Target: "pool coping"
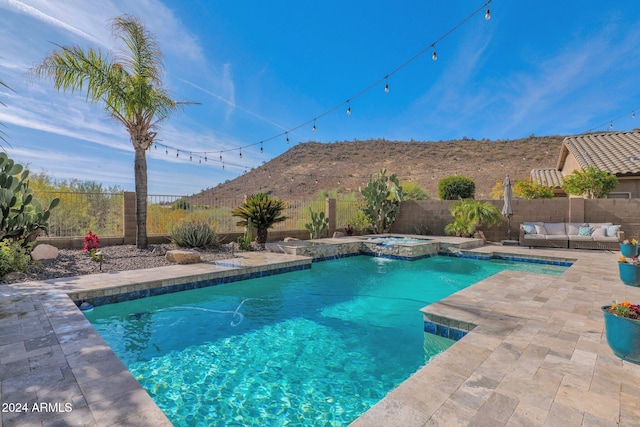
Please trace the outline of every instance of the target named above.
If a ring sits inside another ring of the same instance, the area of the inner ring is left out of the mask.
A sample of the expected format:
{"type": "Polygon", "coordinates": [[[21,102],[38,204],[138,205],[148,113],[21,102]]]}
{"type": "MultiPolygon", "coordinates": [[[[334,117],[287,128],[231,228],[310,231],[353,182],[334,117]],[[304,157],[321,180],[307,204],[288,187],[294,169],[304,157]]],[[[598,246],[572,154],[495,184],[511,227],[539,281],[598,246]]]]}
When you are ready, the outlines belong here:
{"type": "MultiPolygon", "coordinates": [[[[528,249],[515,247],[487,246],[468,250],[468,254],[502,253],[516,256],[533,255],[546,259],[577,259],[560,278],[542,280],[539,275],[501,273],[423,309],[424,313],[479,325],[449,349],[435,358],[354,422],[354,426],[402,425],[407,426],[433,424],[458,420],[459,425],[504,425],[530,417],[540,425],[555,419],[590,419],[602,422],[640,423],[640,409],[632,402],[640,397],[640,367],[615,358],[606,344],[599,307],[613,299],[640,300],[640,289],[629,289],[617,279],[616,253],[604,251],[528,249]],[[574,373],[556,385],[554,399],[531,403],[519,390],[523,381],[532,382],[539,377],[556,379],[560,368],[574,373]],[[569,297],[584,296],[585,290],[594,291],[590,300],[577,305],[573,303],[571,312],[551,312],[569,297]],[[605,414],[601,404],[590,403],[596,395],[616,409],[617,415],[605,414]],[[497,289],[507,288],[508,304],[495,300],[497,289]],[[563,350],[544,345],[539,340],[547,336],[563,350]],[[544,320],[556,318],[564,321],[561,328],[553,321],[548,332],[544,320]],[[590,390],[586,385],[588,379],[603,389],[590,390]],[[592,370],[580,371],[588,361],[592,370]],[[496,424],[477,423],[485,418],[496,424]],[[564,296],[554,303],[553,294],[564,296]],[[535,371],[524,363],[531,360],[535,371]],[[526,337],[521,336],[523,330],[530,332],[526,337]],[[576,341],[572,347],[564,341],[576,341]],[[587,338],[580,340],[582,330],[587,338]]],[[[8,425],[61,424],[106,425],[172,425],[93,328],[69,297],[68,293],[99,290],[105,283],[113,287],[153,282],[160,283],[213,276],[224,277],[230,270],[255,269],[265,264],[296,262],[309,265],[311,259],[280,254],[263,254],[251,259],[230,261],[219,265],[208,263],[15,284],[0,286],[0,338],[0,374],[2,402],[51,403],[72,403],[73,411],[2,413],[2,422],[8,425]]]]}

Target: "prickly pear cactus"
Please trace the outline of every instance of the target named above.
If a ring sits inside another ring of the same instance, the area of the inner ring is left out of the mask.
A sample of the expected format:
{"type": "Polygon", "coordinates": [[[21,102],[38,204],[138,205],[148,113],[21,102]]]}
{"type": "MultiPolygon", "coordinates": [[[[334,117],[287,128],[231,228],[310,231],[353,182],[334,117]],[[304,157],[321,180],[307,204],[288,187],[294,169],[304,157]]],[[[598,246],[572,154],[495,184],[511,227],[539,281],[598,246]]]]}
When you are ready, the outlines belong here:
{"type": "Polygon", "coordinates": [[[359,189],[365,201],[364,212],[372,221],[372,227],[375,233],[383,233],[388,232],[396,217],[404,194],[395,173],[388,177],[386,175],[386,169],[382,169],[375,178],[371,177],[366,187],[359,189]]]}
{"type": "Polygon", "coordinates": [[[34,240],[41,231],[47,232],[50,210],[59,204],[59,198],[53,199],[47,208],[43,209],[40,202],[34,198],[29,186],[28,171],[8,157],[6,153],[0,152],[0,239],[8,238],[25,245],[34,240]]]}
{"type": "Polygon", "coordinates": [[[311,222],[305,224],[305,228],[310,232],[310,238],[315,239],[321,236],[326,230],[328,226],[329,218],[325,216],[325,212],[313,212],[311,208],[309,208],[311,218],[311,222]]]}

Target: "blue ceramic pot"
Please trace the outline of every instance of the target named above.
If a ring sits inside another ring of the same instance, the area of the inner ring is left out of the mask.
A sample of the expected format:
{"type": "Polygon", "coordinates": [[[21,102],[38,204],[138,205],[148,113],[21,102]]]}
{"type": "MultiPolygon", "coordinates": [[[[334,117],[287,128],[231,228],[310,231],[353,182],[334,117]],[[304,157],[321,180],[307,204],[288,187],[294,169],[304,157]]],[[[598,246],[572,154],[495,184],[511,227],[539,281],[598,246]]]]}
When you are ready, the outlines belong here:
{"type": "Polygon", "coordinates": [[[611,306],[603,306],[601,309],[604,315],[605,327],[607,343],[617,357],[636,364],[640,364],[640,321],[638,320],[621,317],[613,314],[605,310],[611,306]]]}
{"type": "Polygon", "coordinates": [[[639,245],[629,244],[619,243],[621,254],[626,257],[634,257],[638,256],[640,246],[639,245]]]}
{"type": "Polygon", "coordinates": [[[640,285],[640,265],[636,265],[625,263],[619,262],[619,273],[621,281],[626,285],[630,286],[639,287],[640,285]]]}

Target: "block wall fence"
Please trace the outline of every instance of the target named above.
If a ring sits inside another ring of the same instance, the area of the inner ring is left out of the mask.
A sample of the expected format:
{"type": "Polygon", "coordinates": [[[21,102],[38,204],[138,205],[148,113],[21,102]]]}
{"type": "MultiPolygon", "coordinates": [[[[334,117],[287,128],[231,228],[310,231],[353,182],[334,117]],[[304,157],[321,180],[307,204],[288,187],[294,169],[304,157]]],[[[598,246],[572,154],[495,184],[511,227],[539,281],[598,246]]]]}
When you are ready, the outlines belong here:
{"type": "MultiPolygon", "coordinates": [[[[571,198],[556,198],[552,199],[527,200],[513,199],[512,204],[514,214],[511,219],[512,238],[517,239],[520,223],[533,221],[548,222],[610,222],[621,225],[626,237],[632,236],[640,238],[640,199],[593,199],[571,198]]],[[[418,233],[428,227],[429,234],[436,235],[444,235],[444,227],[452,221],[449,207],[454,201],[429,200],[425,201],[408,201],[401,204],[399,214],[390,232],[408,234],[418,233]]],[[[506,218],[501,225],[489,228],[481,228],[487,239],[491,241],[500,241],[507,238],[507,223],[506,218]]],[[[502,200],[487,200],[501,211],[503,204],[502,200]]]]}
{"type": "MultiPolygon", "coordinates": [[[[520,223],[528,221],[553,222],[610,222],[621,225],[626,236],[640,237],[640,199],[603,199],[556,198],[552,199],[529,200],[513,199],[512,204],[514,214],[511,219],[511,237],[517,239],[520,223]]],[[[444,227],[452,221],[449,207],[456,201],[427,200],[425,201],[408,201],[402,202],[398,216],[390,231],[391,233],[444,235],[444,227]]],[[[123,236],[106,237],[101,240],[102,246],[125,244],[135,244],[136,232],[135,207],[135,193],[125,191],[123,213],[123,236]]],[[[325,205],[325,214],[329,219],[329,227],[324,237],[332,236],[335,230],[342,231],[347,224],[341,224],[336,221],[337,204],[335,199],[327,199],[325,205]]],[[[38,238],[39,242],[51,244],[60,248],[81,248],[83,244],[83,236],[76,237],[54,238],[44,237],[38,238]]],[[[308,230],[269,230],[269,241],[277,241],[289,237],[308,240],[309,236],[308,230]]],[[[481,229],[489,241],[500,241],[508,238],[506,218],[501,225],[481,229]]],[[[149,235],[150,244],[169,243],[168,235],[149,235]]],[[[222,234],[225,242],[235,241],[243,232],[222,234]]],[[[503,204],[502,200],[487,200],[501,211],[503,204]]]]}

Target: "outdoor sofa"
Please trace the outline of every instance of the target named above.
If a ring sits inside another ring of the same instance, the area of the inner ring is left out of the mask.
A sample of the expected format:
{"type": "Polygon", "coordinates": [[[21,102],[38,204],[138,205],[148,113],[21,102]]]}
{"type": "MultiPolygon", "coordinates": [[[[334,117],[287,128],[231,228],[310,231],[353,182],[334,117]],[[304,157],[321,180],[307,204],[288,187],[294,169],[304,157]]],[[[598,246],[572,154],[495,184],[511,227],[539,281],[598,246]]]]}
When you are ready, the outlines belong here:
{"type": "Polygon", "coordinates": [[[520,246],[537,247],[567,248],[572,249],[598,249],[619,250],[619,243],[623,241],[624,237],[624,232],[620,230],[620,226],[609,223],[564,223],[525,222],[520,225],[519,242],[520,246]]]}

